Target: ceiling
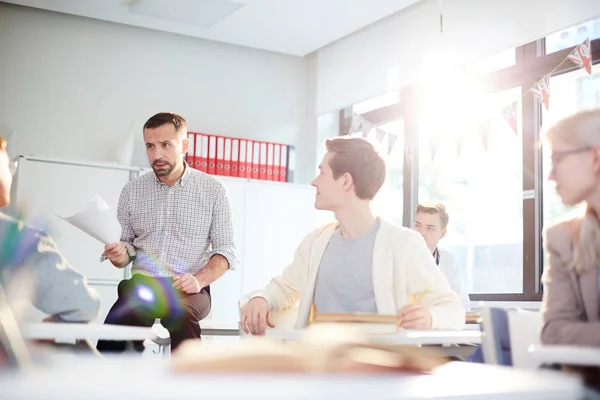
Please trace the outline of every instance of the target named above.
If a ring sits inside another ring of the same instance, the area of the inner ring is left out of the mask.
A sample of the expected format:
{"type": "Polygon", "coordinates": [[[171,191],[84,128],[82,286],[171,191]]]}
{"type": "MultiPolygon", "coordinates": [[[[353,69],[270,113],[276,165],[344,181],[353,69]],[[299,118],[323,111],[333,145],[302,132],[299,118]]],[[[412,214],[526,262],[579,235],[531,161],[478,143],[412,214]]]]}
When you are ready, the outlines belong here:
{"type": "Polygon", "coordinates": [[[1,0],[5,2],[152,29],[293,55],[303,56],[415,3],[420,0],[1,0]]]}

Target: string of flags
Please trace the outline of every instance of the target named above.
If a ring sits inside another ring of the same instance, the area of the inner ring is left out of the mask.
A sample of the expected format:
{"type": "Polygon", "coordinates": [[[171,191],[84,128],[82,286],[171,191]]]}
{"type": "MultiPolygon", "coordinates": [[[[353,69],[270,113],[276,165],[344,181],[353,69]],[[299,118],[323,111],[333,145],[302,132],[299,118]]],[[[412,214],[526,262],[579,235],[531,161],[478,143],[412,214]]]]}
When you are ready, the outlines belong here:
{"type": "Polygon", "coordinates": [[[379,145],[383,145],[384,140],[387,138],[387,146],[386,150],[388,155],[392,152],[398,139],[398,135],[384,130],[375,126],[374,124],[367,120],[359,114],[353,114],[351,118],[351,122],[349,130],[347,135],[350,135],[356,132],[362,132],[362,137],[368,138],[373,129],[375,129],[375,137],[379,145]]]}
{"type": "MultiPolygon", "coordinates": [[[[531,88],[520,97],[504,107],[500,112],[502,118],[515,135],[518,135],[518,114],[519,102],[527,93],[531,92],[536,96],[547,111],[549,111],[550,103],[550,84],[551,76],[566,62],[570,61],[580,68],[584,68],[589,75],[592,76],[592,68],[593,62],[589,36],[585,41],[580,44],[559,64],[549,73],[543,77],[531,88]]],[[[492,116],[487,116],[478,122],[476,128],[485,150],[487,151],[492,116]]],[[[432,159],[435,157],[439,144],[430,140],[430,154],[432,159]]],[[[464,135],[457,137],[457,151],[460,155],[464,135]]]]}

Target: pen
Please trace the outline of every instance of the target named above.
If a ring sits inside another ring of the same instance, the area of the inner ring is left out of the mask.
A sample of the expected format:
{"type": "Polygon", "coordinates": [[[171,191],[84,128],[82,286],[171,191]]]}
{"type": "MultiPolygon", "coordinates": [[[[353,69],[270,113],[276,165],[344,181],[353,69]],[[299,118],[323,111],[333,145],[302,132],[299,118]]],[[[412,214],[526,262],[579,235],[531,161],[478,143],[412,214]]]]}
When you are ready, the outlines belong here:
{"type": "Polygon", "coordinates": [[[425,294],[427,293],[428,289],[426,288],[415,298],[413,303],[419,303],[425,294]]]}

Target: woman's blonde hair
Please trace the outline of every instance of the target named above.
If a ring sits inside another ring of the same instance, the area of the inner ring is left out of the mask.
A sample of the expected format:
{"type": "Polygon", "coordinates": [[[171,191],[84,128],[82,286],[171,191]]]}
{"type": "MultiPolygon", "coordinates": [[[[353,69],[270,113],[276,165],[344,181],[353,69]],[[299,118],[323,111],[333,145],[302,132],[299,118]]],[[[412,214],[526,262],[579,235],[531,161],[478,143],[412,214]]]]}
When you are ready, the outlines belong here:
{"type": "MultiPolygon", "coordinates": [[[[596,147],[600,146],[600,108],[591,110],[582,111],[561,120],[546,131],[546,141],[551,144],[558,142],[573,144],[577,148],[596,147]]],[[[581,272],[598,266],[600,259],[600,224],[597,213],[588,203],[585,212],[579,220],[573,235],[573,257],[570,267],[576,271],[581,272]]]]}

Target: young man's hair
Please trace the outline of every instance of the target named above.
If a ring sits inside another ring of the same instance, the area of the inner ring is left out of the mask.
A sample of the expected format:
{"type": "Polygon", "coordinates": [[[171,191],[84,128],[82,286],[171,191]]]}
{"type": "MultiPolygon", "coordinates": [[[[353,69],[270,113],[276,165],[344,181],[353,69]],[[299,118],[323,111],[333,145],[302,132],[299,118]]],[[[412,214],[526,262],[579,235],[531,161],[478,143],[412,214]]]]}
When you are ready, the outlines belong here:
{"type": "Polygon", "coordinates": [[[446,230],[449,220],[449,216],[446,210],[444,205],[438,202],[425,202],[417,205],[417,214],[422,213],[435,215],[439,215],[441,223],[441,228],[446,230]]]}
{"type": "Polygon", "coordinates": [[[187,121],[181,116],[177,114],[173,113],[166,112],[162,112],[155,115],[148,119],[144,125],[143,130],[148,129],[157,128],[166,124],[172,124],[175,128],[179,136],[186,137],[187,133],[187,121]]]}
{"type": "Polygon", "coordinates": [[[327,152],[333,154],[329,161],[329,166],[332,170],[334,179],[338,179],[343,174],[348,173],[352,176],[354,184],[356,196],[363,200],[372,200],[381,188],[386,178],[386,164],[384,160],[372,144],[365,139],[361,138],[339,137],[340,138],[327,139],[325,145],[327,152]]]}

